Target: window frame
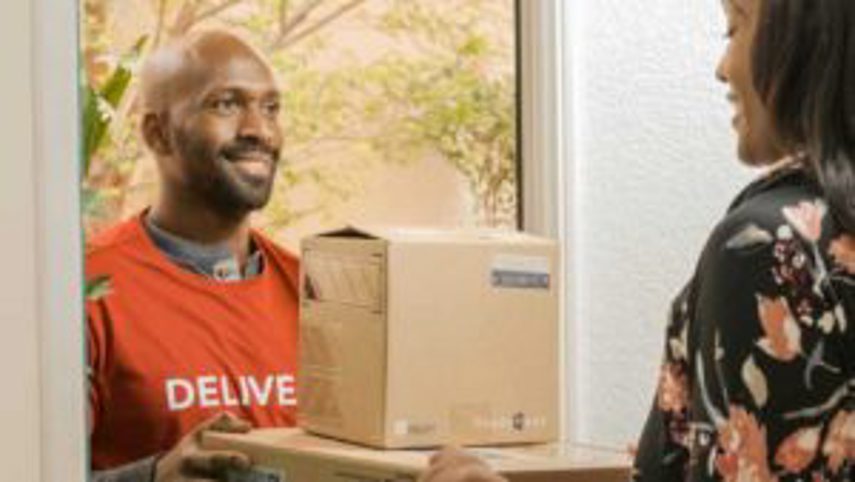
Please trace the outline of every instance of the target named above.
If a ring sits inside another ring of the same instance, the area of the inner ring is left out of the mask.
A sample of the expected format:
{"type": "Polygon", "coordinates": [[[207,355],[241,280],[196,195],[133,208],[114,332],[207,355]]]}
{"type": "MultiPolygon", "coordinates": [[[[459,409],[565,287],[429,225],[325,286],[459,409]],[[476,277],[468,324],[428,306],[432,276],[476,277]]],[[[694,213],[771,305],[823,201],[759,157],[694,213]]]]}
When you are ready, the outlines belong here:
{"type": "Polygon", "coordinates": [[[572,113],[572,53],[571,34],[567,27],[571,22],[576,0],[518,0],[518,64],[520,123],[520,214],[522,230],[556,239],[559,245],[561,264],[556,278],[560,281],[559,377],[561,440],[573,441],[577,439],[574,427],[578,427],[575,396],[578,365],[574,360],[577,325],[572,295],[574,291],[572,234],[576,216],[572,202],[572,187],[575,181],[573,139],[575,134],[572,113]]]}
{"type": "MultiPolygon", "coordinates": [[[[82,232],[79,160],[80,156],[78,18],[77,0],[32,0],[33,113],[34,153],[36,168],[36,220],[37,296],[39,327],[40,472],[42,481],[65,480],[85,482],[88,476],[88,431],[86,427],[86,393],[84,343],[82,232]]],[[[561,93],[568,88],[569,54],[564,33],[568,6],[561,0],[518,0],[518,24],[519,132],[521,172],[520,214],[524,230],[557,238],[566,252],[566,234],[573,221],[568,209],[566,188],[572,181],[572,160],[569,154],[568,98],[561,93]]],[[[568,367],[567,347],[573,332],[573,320],[563,314],[560,388],[564,438],[572,438],[573,414],[572,389],[575,371],[568,367]]],[[[564,280],[562,293],[572,293],[566,256],[557,279],[564,280]]],[[[562,313],[572,312],[565,301],[562,313]]]]}

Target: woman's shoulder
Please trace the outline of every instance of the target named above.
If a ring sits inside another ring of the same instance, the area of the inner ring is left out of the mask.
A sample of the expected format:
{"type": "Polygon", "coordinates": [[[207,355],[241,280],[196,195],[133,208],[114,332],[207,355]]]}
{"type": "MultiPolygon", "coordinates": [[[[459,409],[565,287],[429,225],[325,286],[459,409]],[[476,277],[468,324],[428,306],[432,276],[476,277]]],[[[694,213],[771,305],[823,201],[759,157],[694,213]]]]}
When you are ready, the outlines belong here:
{"type": "Polygon", "coordinates": [[[842,229],[830,214],[827,202],[818,184],[808,173],[801,169],[789,169],[783,172],[770,174],[752,182],[739,194],[713,232],[710,242],[716,244],[737,244],[760,240],[767,237],[798,235],[806,243],[825,243],[842,233],[842,229]],[[737,240],[733,237],[742,235],[737,240]]]}
{"type": "Polygon", "coordinates": [[[743,192],[710,236],[705,252],[713,263],[738,263],[765,270],[771,265],[777,275],[798,271],[803,262],[810,271],[809,279],[818,286],[825,286],[836,292],[853,293],[846,304],[855,310],[855,233],[848,233],[836,219],[818,183],[804,170],[795,170],[771,179],[756,181],[743,192]]]}
{"type": "Polygon", "coordinates": [[[711,233],[702,254],[701,268],[706,272],[740,272],[742,277],[751,274],[760,275],[783,264],[783,271],[793,271],[786,267],[794,263],[792,268],[798,270],[801,262],[812,266],[810,278],[823,277],[828,287],[842,283],[853,285],[855,278],[855,236],[846,232],[835,218],[817,182],[807,173],[796,170],[756,181],[748,186],[732,205],[728,212],[711,233]]]}

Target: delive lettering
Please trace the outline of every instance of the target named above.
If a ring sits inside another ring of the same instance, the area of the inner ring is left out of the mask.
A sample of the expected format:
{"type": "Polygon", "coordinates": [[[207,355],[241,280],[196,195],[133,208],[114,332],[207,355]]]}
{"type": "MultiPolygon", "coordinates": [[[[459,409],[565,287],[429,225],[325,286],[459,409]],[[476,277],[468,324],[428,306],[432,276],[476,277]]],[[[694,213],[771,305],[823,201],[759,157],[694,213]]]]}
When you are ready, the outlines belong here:
{"type": "Polygon", "coordinates": [[[211,375],[188,378],[170,378],[165,380],[165,388],[168,410],[173,411],[180,411],[195,407],[204,408],[246,406],[267,406],[273,404],[280,406],[293,406],[297,405],[294,376],[286,374],[271,375],[261,378],[250,375],[235,378],[211,375]]]}

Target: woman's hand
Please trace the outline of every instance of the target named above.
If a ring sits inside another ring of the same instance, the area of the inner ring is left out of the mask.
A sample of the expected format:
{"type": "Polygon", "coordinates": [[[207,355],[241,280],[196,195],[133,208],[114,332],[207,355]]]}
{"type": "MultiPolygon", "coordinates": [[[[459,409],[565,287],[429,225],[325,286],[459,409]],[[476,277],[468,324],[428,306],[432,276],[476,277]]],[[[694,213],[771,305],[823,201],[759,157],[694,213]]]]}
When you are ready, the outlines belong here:
{"type": "Polygon", "coordinates": [[[420,477],[418,482],[508,482],[505,478],[499,475],[491,469],[479,458],[458,448],[452,447],[446,447],[431,457],[429,469],[420,477]]]}

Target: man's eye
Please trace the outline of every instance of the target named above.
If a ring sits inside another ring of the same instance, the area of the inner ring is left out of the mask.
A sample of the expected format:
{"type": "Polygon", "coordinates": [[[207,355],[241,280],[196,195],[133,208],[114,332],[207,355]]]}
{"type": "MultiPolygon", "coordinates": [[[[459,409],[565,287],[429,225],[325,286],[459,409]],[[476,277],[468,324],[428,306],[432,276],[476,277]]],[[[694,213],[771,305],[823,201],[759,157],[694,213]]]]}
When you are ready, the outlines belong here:
{"type": "Polygon", "coordinates": [[[262,108],[266,115],[271,116],[277,116],[280,111],[280,103],[274,101],[272,102],[266,102],[262,104],[262,108]]]}
{"type": "Polygon", "coordinates": [[[225,98],[223,99],[218,99],[213,101],[211,105],[212,109],[221,114],[231,114],[238,110],[240,106],[238,100],[231,98],[225,98]]]}

